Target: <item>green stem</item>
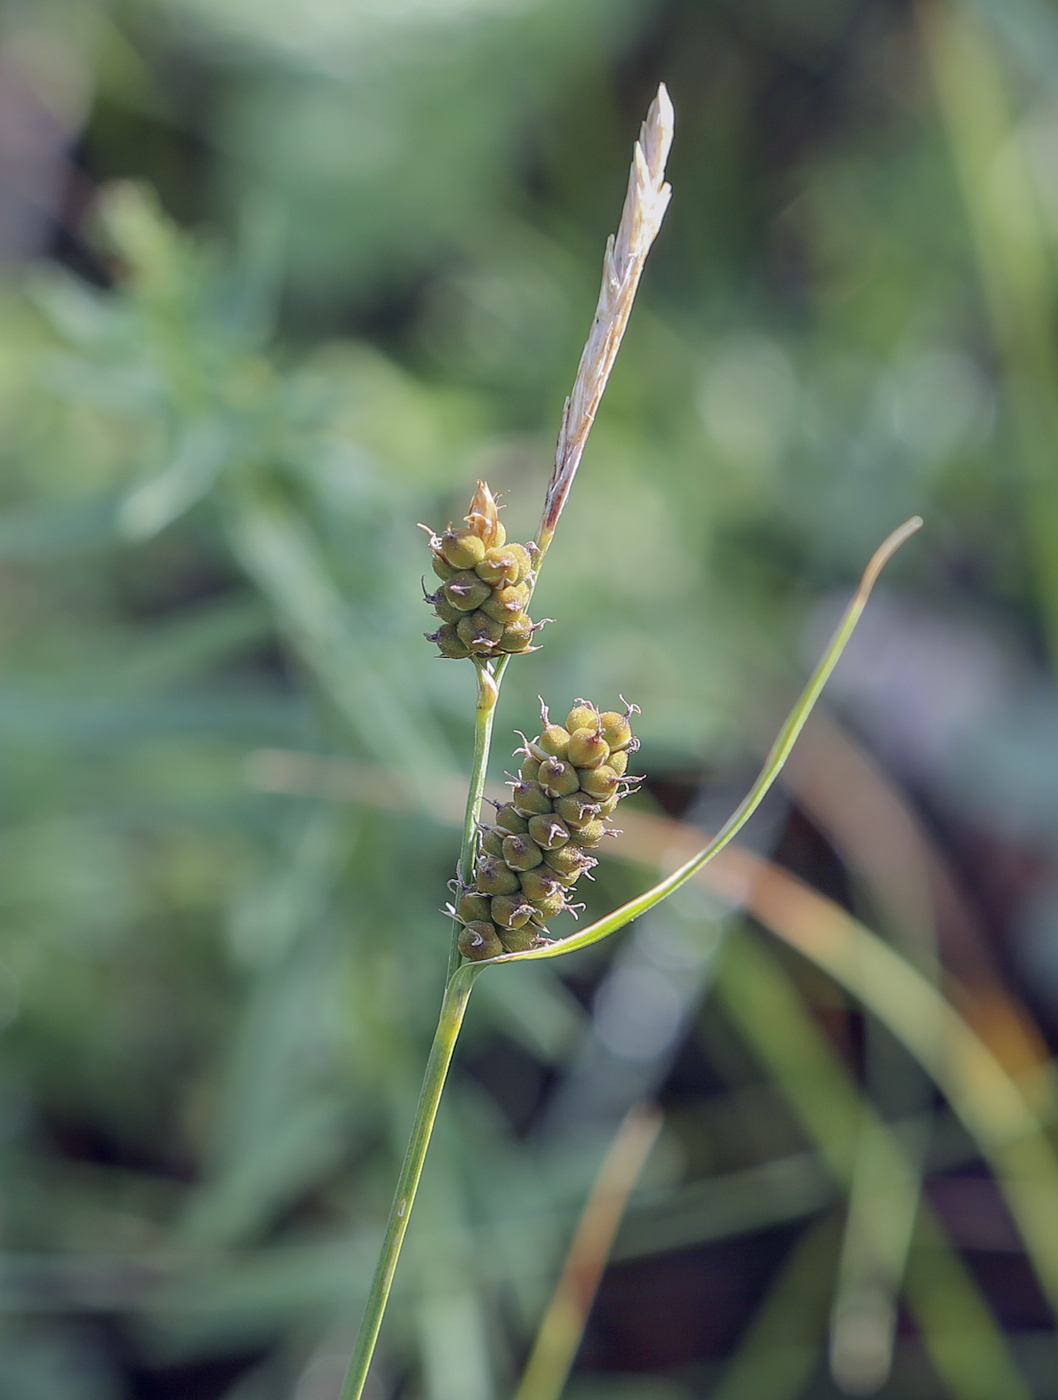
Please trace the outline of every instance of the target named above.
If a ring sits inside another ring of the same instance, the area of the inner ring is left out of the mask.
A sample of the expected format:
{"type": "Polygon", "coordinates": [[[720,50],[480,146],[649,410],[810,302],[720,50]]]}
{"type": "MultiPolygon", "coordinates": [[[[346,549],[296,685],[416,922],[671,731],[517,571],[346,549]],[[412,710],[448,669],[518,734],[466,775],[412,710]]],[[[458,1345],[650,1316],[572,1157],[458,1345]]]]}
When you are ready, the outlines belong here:
{"type": "Polygon", "coordinates": [[[360,1400],[377,1340],[422,1171],[440,1100],[477,969],[471,968],[464,975],[450,979],[446,987],[439,1018],[425,1073],[414,1122],[399,1177],[376,1270],[347,1374],[339,1400],[360,1400]]]}
{"type": "MultiPolygon", "coordinates": [[[[479,969],[471,965],[463,966],[457,940],[461,924],[454,922],[445,990],[437,1028],[426,1068],[415,1119],[399,1177],[375,1273],[340,1400],[360,1400],[380,1330],[446,1078],[470,994],[479,969]]],[[[491,673],[483,663],[476,663],[477,679],[473,761],[463,824],[458,870],[459,881],[468,886],[472,880],[477,831],[485,786],[494,720],[500,685],[509,657],[503,657],[491,673]]]]}
{"type": "MultiPolygon", "coordinates": [[[[477,831],[486,781],[493,726],[501,681],[509,657],[504,657],[498,663],[494,672],[490,673],[484,663],[476,662],[477,680],[473,760],[464,818],[458,867],[458,879],[464,887],[472,883],[477,831]]],[[[462,924],[454,920],[447,973],[449,982],[461,960],[457,941],[462,924]]]]}
{"type": "MultiPolygon", "coordinates": [[[[454,921],[444,997],[412,1131],[399,1178],[375,1274],[340,1400],[360,1400],[383,1318],[445,1082],[471,990],[480,968],[463,964],[458,946],[459,922],[454,921]]],[[[484,793],[496,707],[509,656],[502,657],[490,673],[485,663],[476,662],[477,682],[473,760],[463,824],[457,878],[465,887],[472,882],[477,830],[484,793]]]]}

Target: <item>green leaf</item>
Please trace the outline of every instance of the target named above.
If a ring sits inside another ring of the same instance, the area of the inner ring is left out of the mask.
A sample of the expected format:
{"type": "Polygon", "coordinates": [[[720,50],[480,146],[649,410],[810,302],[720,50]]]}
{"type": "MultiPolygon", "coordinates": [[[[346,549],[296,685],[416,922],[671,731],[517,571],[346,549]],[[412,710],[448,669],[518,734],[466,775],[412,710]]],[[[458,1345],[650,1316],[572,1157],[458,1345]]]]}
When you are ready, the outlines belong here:
{"type": "Polygon", "coordinates": [[[697,854],[656,886],[566,939],[523,952],[506,954],[475,966],[550,958],[588,947],[621,928],[669,896],[726,847],[753,814],[777,778],[793,746],[853,632],[881,570],[898,548],[923,525],[920,516],[909,519],[886,539],[872,557],[857,589],[821,660],[776,739],[751,790],[717,835],[697,854]]]}

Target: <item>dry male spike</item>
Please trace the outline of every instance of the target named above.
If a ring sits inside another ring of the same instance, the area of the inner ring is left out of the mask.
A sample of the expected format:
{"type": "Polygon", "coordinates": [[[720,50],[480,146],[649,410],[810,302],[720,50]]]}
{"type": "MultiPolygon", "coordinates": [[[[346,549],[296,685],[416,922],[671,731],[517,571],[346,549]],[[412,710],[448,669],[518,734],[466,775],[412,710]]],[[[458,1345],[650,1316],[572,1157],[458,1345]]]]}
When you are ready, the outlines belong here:
{"type": "Polygon", "coordinates": [[[471,656],[482,661],[532,650],[532,635],[543,623],[534,624],[525,612],[534,582],[534,563],[539,551],[535,543],[507,544],[505,528],[499,521],[495,499],[486,484],[479,481],[463,527],[450,526],[439,536],[429,530],[433,572],[442,580],[442,586],[435,594],[426,596],[445,626],[427,638],[437,643],[441,657],[456,659],[471,656]]]}
{"type": "Polygon", "coordinates": [[[497,950],[520,952],[547,938],[546,920],[559,913],[574,910],[567,892],[597,863],[589,853],[608,831],[606,819],[636,780],[623,777],[628,754],[635,746],[628,718],[635,710],[601,712],[594,706],[579,699],[564,726],[552,725],[541,701],[541,735],[526,740],[518,751],[525,755],[519,782],[512,782],[512,801],[498,808],[493,826],[482,826],[472,886],[459,892],[456,917],[465,925],[459,940],[460,951],[469,959],[481,960],[498,955],[497,950]]]}

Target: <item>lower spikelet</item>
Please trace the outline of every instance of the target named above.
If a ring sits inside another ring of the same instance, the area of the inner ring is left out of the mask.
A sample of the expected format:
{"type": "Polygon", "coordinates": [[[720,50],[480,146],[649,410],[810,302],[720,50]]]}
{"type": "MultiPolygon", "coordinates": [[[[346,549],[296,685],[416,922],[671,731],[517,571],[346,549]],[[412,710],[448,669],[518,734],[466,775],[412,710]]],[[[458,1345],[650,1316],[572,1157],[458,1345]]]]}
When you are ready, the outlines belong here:
{"type": "Polygon", "coordinates": [[[593,705],[579,699],[562,726],[551,723],[546,706],[541,707],[541,733],[517,751],[524,756],[510,802],[498,807],[494,823],[481,828],[473,884],[461,891],[452,913],[463,924],[458,948],[467,959],[480,960],[528,949],[547,940],[546,919],[574,907],[568,897],[578,879],[598,863],[590,853],[608,831],[607,822],[620,799],[633,789],[637,779],[627,776],[628,756],[639,746],[628,721],[637,708],[629,705],[624,712],[601,712],[593,705]]]}
{"type": "Polygon", "coordinates": [[[472,656],[485,659],[534,650],[531,639],[542,623],[534,624],[525,612],[531,594],[538,551],[534,542],[524,545],[506,542],[506,531],[499,520],[495,500],[486,483],[479,482],[463,528],[450,525],[440,537],[429,530],[433,572],[442,582],[436,593],[425,595],[443,624],[436,633],[425,636],[436,643],[443,658],[458,659],[472,656]]]}

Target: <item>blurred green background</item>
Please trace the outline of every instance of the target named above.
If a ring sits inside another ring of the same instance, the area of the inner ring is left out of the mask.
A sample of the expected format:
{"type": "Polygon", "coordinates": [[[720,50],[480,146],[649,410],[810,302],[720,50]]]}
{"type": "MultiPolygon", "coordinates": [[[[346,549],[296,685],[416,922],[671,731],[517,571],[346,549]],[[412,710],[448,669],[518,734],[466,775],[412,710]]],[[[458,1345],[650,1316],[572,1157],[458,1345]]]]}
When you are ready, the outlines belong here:
{"type": "MultiPolygon", "coordinates": [[[[336,1400],[440,999],[457,837],[444,797],[470,764],[472,668],[433,658],[422,532],[463,515],[477,476],[504,492],[510,537],[534,533],[560,413],[595,303],[604,239],[617,225],[632,140],[660,79],[677,107],[672,203],[533,612],[552,618],[542,651],[511,664],[497,723],[496,782],[543,695],[558,714],[577,696],[640,704],[642,809],[714,829],[741,793],[875,544],[914,511],[927,523],[890,569],[787,777],[745,840],[879,933],[968,1019],[1008,1077],[942,1093],[881,1011],[798,955],[730,898],[686,893],[620,937],[567,960],[490,971],[476,991],[379,1352],[370,1400],[502,1400],[511,1394],[603,1151],[631,1103],[658,1101],[665,1125],[626,1216],[566,1394],[573,1400],[821,1400],[842,1395],[1000,1400],[1058,1396],[1052,1053],[1058,1026],[1058,10],[1044,0],[1,0],[0,52],[0,1400],[336,1400]],[[1031,1163],[1008,1121],[1026,1101],[1037,1118],[1031,1163]],[[1042,1228],[1024,1229],[1027,1192],[1042,1228]]],[[[647,885],[648,868],[610,859],[587,898],[598,913],[647,885]]]]}

